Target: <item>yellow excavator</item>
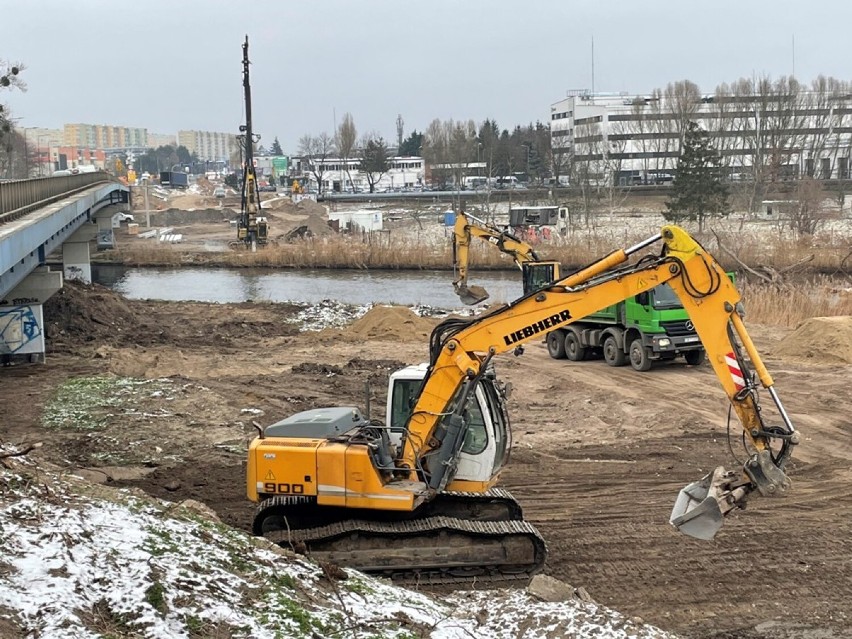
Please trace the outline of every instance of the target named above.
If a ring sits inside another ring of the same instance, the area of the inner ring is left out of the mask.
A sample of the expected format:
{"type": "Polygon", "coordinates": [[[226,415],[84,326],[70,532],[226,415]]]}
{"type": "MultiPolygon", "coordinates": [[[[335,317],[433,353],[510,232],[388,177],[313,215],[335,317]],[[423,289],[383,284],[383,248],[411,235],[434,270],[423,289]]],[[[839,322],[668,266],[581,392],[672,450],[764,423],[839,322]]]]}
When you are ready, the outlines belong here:
{"type": "Polygon", "coordinates": [[[471,240],[477,238],[487,242],[511,257],[522,272],[524,291],[536,290],[547,283],[557,281],[561,276],[560,262],[540,260],[532,246],[509,232],[463,211],[459,211],[455,216],[453,242],[453,261],[457,276],[453,282],[454,290],[464,305],[475,305],[488,299],[488,293],[482,286],[468,286],[468,270],[471,240]]]}
{"type": "Polygon", "coordinates": [[[754,494],[774,498],[789,492],[791,482],[783,471],[799,438],[736,308],[741,296],[714,258],[680,227],[664,226],[660,233],[627,249],[618,250],[584,268],[476,318],[443,320],[430,335],[429,363],[401,370],[391,376],[385,423],[353,407],[320,408],[299,413],[261,429],[249,447],[247,469],[247,495],[257,503],[253,531],[285,546],[303,545],[317,558],[410,581],[449,583],[475,578],[480,581],[528,578],[544,565],[547,545],[536,529],[523,519],[521,507],[508,492],[494,488],[509,455],[511,433],[506,407],[507,387],[496,378],[493,357],[502,352],[520,353],[523,345],[556,327],[563,327],[617,301],[668,282],[686,308],[707,351],[708,358],[742,425],[746,462],[734,471],[720,467],[680,491],[669,520],[679,530],[698,539],[712,539],[727,514],[754,494]],[[768,424],[768,412],[759,405],[758,381],[775,403],[777,424],[768,424]],[[631,262],[632,255],[662,240],[662,251],[631,262]]]}

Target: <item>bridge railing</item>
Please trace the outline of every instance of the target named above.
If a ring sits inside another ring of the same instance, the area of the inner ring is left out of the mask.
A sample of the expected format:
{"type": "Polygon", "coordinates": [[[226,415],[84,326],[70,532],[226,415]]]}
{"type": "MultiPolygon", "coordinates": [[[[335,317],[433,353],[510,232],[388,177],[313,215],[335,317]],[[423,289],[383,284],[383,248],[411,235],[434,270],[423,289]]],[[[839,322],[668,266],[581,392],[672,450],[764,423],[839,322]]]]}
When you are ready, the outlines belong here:
{"type": "Polygon", "coordinates": [[[73,175],[5,181],[0,181],[0,223],[11,221],[72,193],[86,188],[92,185],[111,181],[115,179],[106,172],[99,171],[91,173],[82,173],[73,175]]]}

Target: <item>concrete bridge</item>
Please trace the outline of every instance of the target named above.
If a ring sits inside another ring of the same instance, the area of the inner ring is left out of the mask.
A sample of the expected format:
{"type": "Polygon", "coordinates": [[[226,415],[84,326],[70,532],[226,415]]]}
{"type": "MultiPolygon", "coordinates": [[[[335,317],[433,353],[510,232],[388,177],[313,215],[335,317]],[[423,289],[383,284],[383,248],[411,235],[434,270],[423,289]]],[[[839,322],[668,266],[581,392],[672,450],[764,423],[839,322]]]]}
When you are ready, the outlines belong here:
{"type": "Polygon", "coordinates": [[[93,240],[99,249],[113,247],[113,218],[119,213],[129,209],[129,189],[105,173],[99,172],[65,176],[0,182],[0,362],[7,363],[18,360],[44,362],[45,342],[42,305],[49,297],[62,288],[64,279],[76,279],[91,283],[90,249],[93,240]],[[61,251],[63,270],[50,270],[46,265],[47,256],[61,251]]]}

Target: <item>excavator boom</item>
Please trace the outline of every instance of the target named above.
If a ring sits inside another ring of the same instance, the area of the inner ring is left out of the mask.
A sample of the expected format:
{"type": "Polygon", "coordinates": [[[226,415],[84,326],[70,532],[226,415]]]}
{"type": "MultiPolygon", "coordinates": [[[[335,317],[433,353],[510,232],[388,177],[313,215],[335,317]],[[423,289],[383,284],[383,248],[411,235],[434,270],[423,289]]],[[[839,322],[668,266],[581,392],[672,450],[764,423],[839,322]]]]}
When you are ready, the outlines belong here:
{"type": "Polygon", "coordinates": [[[773,381],[762,362],[736,310],[741,297],[714,258],[681,228],[667,225],[661,233],[628,249],[616,251],[595,263],[543,288],[473,320],[449,319],[437,328],[431,339],[431,367],[413,414],[419,416],[417,436],[408,439],[401,463],[413,469],[425,456],[432,460],[426,473],[430,487],[439,491],[452,479],[458,443],[464,435],[464,426],[437,417],[447,411],[447,399],[460,389],[475,382],[485,364],[497,353],[519,349],[526,342],[543,337],[549,330],[567,325],[616,302],[668,282],[690,316],[716,374],[742,424],[745,438],[753,452],[741,473],[718,472],[687,489],[689,498],[682,497],[672,515],[672,523],[693,536],[712,538],[722,517],[755,489],[765,496],[782,496],[789,488],[789,481],[782,471],[798,436],[773,388],[773,381]],[[766,427],[758,405],[757,388],[749,373],[746,354],[763,387],[768,390],[784,422],[780,427],[766,427]],[[647,256],[634,265],[625,265],[631,255],[661,240],[665,243],[660,256],[647,256]],[[770,446],[775,442],[781,449],[776,451],[770,446]]]}

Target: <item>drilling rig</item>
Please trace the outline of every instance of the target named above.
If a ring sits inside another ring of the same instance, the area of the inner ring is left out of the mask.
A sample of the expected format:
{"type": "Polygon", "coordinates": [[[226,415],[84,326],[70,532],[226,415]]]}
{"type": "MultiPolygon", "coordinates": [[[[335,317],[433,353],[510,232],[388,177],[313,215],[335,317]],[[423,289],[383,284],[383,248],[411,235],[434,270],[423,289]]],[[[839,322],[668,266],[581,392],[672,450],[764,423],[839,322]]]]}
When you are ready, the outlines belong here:
{"type": "Polygon", "coordinates": [[[254,252],[259,245],[265,245],[268,240],[268,225],[266,217],[261,215],[261,208],[254,156],[254,144],[261,139],[259,135],[255,137],[252,127],[251,100],[250,77],[249,79],[248,35],[243,45],[243,80],[245,104],[246,123],[240,126],[241,135],[237,137],[243,145],[243,172],[241,210],[238,222],[238,240],[235,245],[249,248],[254,252]]]}

